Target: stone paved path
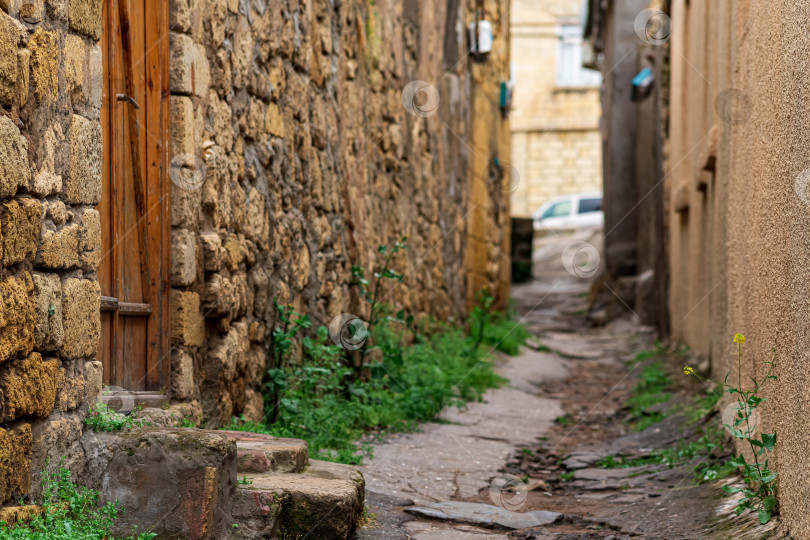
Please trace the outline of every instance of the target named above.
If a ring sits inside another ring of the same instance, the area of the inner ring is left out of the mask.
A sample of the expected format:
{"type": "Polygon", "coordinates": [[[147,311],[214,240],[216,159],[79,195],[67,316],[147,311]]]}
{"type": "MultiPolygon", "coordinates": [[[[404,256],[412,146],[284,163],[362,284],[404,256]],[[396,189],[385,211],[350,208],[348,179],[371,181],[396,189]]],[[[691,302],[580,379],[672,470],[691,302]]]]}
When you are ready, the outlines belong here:
{"type": "MultiPolygon", "coordinates": [[[[376,528],[360,530],[360,539],[413,538],[417,540],[507,538],[504,534],[472,526],[420,520],[400,512],[403,507],[474,497],[496,477],[517,447],[534,444],[563,412],[557,400],[539,396],[539,386],[567,377],[567,359],[557,352],[547,353],[525,348],[519,356],[514,357],[498,354],[497,372],[510,382],[506,386],[487,392],[482,402],[471,403],[462,409],[448,409],[440,416],[442,423],[426,423],[419,432],[392,436],[383,443],[375,445],[374,456],[361,469],[366,480],[367,503],[379,517],[376,528]]],[[[569,330],[556,321],[560,308],[552,301],[586,295],[589,282],[569,275],[559,262],[562,248],[554,240],[536,252],[543,274],[529,286],[533,294],[541,297],[532,310],[534,321],[548,319],[548,328],[569,330]]],[[[554,345],[558,351],[572,350],[598,356],[601,349],[571,333],[556,335],[554,345]]],[[[581,239],[592,238],[586,233],[581,239]]]]}

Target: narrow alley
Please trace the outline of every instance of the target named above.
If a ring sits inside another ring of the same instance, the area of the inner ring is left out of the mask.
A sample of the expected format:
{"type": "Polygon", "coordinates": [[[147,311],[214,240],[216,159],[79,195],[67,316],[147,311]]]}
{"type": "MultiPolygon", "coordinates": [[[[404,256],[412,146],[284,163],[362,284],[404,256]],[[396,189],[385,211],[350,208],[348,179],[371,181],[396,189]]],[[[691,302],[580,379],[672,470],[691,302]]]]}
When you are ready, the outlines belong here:
{"type": "Polygon", "coordinates": [[[0,0],[0,540],[810,540],[810,328],[810,109],[806,97],[809,0],[736,0],[724,3],[683,0],[0,0]]]}

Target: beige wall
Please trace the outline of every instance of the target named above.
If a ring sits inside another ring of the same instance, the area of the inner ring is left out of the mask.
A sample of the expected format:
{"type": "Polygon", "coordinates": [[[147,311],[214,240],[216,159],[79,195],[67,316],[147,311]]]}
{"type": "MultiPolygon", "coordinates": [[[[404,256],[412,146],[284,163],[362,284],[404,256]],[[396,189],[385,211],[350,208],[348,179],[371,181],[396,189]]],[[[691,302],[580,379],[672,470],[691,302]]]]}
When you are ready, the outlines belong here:
{"type": "Polygon", "coordinates": [[[601,161],[601,141],[599,133],[599,91],[597,87],[573,88],[557,86],[558,24],[562,21],[579,24],[581,0],[545,0],[541,1],[515,0],[511,14],[512,30],[512,61],[517,83],[511,116],[512,136],[512,167],[520,177],[512,197],[512,213],[516,216],[527,216],[550,198],[558,195],[588,191],[602,191],[601,161]]]}
{"type": "Polygon", "coordinates": [[[774,356],[778,381],[769,385],[764,394],[771,399],[762,406],[763,430],[777,432],[776,462],[782,518],[794,538],[810,538],[810,422],[807,415],[810,381],[810,333],[807,322],[810,309],[810,201],[802,173],[810,167],[810,116],[806,96],[810,57],[800,53],[810,46],[810,35],[795,31],[797,23],[810,18],[810,1],[775,0],[767,3],[735,2],[724,4],[673,1],[672,74],[672,121],[667,186],[670,198],[671,248],[671,314],[674,335],[711,358],[714,378],[721,379],[734,365],[733,333],[745,333],[743,374],[764,375],[762,362],[774,356]],[[739,93],[728,107],[722,99],[730,87],[739,93]],[[714,153],[717,161],[715,174],[706,170],[714,153]]]}

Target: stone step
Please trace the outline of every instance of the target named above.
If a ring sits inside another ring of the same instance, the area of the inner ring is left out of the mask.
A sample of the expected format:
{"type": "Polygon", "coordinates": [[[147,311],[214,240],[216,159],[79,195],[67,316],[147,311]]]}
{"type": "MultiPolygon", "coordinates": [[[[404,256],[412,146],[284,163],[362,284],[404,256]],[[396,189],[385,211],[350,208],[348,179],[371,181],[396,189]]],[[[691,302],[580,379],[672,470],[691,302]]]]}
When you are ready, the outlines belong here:
{"type": "Polygon", "coordinates": [[[306,441],[288,438],[279,438],[264,434],[233,431],[220,431],[224,434],[236,440],[237,448],[237,470],[238,474],[247,473],[264,473],[268,472],[285,473],[298,473],[303,471],[308,462],[308,446],[306,441]]]}
{"type": "Polygon", "coordinates": [[[235,537],[242,539],[275,538],[308,538],[328,540],[346,540],[353,535],[363,510],[364,492],[364,481],[362,476],[355,468],[340,464],[311,460],[301,473],[280,473],[276,472],[250,473],[245,475],[249,484],[239,484],[230,512],[236,522],[235,537]]]}

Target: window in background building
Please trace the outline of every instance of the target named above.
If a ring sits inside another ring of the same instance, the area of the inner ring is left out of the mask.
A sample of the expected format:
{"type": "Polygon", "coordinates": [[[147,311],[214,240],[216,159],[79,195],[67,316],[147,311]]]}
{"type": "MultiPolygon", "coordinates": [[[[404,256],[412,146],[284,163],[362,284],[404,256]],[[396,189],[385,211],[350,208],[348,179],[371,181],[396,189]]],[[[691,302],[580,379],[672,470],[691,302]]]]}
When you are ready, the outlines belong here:
{"type": "Polygon", "coordinates": [[[557,87],[598,87],[601,81],[601,74],[596,71],[582,67],[583,55],[583,42],[582,29],[579,24],[561,24],[558,28],[559,41],[557,51],[557,60],[556,83],[557,87]]]}

